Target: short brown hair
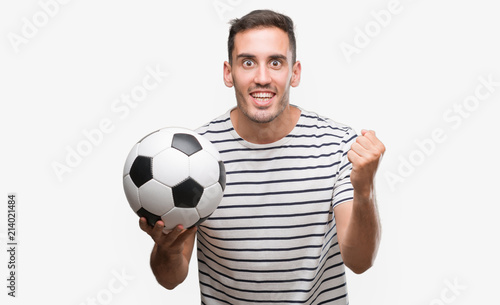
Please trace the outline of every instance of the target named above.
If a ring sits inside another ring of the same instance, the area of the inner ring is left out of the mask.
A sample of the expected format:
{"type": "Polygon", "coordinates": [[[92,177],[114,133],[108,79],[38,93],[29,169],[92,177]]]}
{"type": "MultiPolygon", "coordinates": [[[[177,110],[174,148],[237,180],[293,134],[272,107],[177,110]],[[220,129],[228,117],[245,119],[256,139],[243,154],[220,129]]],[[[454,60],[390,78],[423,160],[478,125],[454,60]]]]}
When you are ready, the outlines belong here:
{"type": "Polygon", "coordinates": [[[232,64],[232,53],[234,49],[234,40],[237,33],[250,29],[253,29],[261,27],[276,27],[288,34],[290,49],[292,53],[292,63],[295,63],[296,59],[296,43],[294,31],[294,25],[292,19],[285,15],[269,10],[254,10],[241,18],[237,18],[230,21],[231,26],[228,39],[228,59],[230,64],[232,64]]]}

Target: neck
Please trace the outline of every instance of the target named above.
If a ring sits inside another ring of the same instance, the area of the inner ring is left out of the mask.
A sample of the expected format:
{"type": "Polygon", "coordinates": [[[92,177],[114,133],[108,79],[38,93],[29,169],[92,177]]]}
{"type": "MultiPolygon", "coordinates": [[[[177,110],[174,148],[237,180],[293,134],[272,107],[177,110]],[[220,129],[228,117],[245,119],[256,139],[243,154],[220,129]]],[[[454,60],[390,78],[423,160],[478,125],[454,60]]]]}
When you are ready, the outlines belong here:
{"type": "Polygon", "coordinates": [[[267,144],[275,142],[281,139],[287,135],[292,131],[300,117],[300,110],[294,106],[288,105],[282,113],[272,121],[267,123],[258,123],[251,120],[247,117],[237,108],[233,109],[230,116],[233,125],[237,133],[246,141],[257,144],[267,144]]]}

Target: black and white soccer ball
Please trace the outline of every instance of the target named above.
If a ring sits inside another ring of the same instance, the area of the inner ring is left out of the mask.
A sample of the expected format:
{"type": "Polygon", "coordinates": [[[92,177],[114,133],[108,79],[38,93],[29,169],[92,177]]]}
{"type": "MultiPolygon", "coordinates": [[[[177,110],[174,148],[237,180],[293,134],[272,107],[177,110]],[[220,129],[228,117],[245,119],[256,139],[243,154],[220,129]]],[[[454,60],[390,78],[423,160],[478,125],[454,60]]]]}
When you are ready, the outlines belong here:
{"type": "Polygon", "coordinates": [[[160,219],[165,223],[165,232],[180,224],[187,228],[197,225],[209,217],[215,210],[221,201],[225,187],[225,168],[218,151],[211,142],[193,131],[183,128],[169,127],[151,133],[138,142],[131,150],[126,160],[123,173],[123,184],[126,197],[131,207],[136,214],[147,219],[148,223],[152,226],[160,219]]]}

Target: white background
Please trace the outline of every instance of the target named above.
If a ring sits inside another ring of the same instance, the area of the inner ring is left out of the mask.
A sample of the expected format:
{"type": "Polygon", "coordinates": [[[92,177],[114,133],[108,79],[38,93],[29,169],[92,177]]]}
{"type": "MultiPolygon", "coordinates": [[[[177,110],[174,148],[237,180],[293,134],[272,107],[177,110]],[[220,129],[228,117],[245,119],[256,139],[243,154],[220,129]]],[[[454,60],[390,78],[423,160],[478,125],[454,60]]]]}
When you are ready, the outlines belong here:
{"type": "Polygon", "coordinates": [[[353,127],[374,129],[388,148],[377,177],[379,208],[383,226],[383,239],[375,266],[362,275],[348,274],[350,304],[493,304],[498,301],[499,246],[498,198],[500,86],[479,89],[482,99],[474,103],[473,97],[482,79],[500,82],[499,2],[488,0],[451,1],[409,0],[391,1],[397,10],[377,26],[375,14],[391,6],[390,1],[246,1],[232,0],[152,1],[68,1],[64,3],[41,1],[0,1],[1,196],[0,237],[0,304],[90,304],[93,298],[96,304],[199,304],[196,262],[193,258],[189,278],[173,292],[158,286],[148,266],[152,240],[138,228],[138,219],[127,204],[122,188],[122,166],[132,145],[149,132],[167,126],[198,127],[235,105],[233,89],[224,87],[221,70],[226,59],[227,21],[258,8],[270,8],[289,15],[296,22],[298,57],[303,66],[302,84],[291,92],[291,102],[353,127]],[[18,194],[18,298],[7,297],[7,195],[10,191],[18,194]],[[113,104],[123,96],[137,90],[148,73],[147,66],[169,74],[129,113],[113,111],[113,104]],[[57,176],[53,164],[67,165],[68,151],[87,141],[83,133],[97,129],[103,119],[112,127],[71,170],[57,176]],[[341,46],[348,44],[359,49],[349,57],[343,53],[341,46]],[[441,133],[440,143],[429,144],[434,130],[441,133]],[[37,22],[36,32],[28,31],[26,22],[37,22]],[[51,3],[49,17],[40,3],[51,3]],[[460,114],[454,112],[466,102],[468,108],[460,114]],[[371,35],[360,39],[360,31],[371,35]]]}

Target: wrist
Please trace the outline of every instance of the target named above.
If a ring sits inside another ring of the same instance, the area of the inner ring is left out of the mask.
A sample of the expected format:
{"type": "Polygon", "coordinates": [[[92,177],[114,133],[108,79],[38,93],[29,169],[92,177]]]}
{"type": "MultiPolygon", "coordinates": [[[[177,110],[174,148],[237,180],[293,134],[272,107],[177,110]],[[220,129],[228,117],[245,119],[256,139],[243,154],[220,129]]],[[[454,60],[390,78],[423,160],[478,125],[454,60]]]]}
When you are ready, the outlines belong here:
{"type": "Polygon", "coordinates": [[[362,202],[371,202],[375,197],[375,192],[373,187],[369,187],[367,188],[361,189],[357,188],[359,189],[354,188],[354,200],[362,202]]]}

